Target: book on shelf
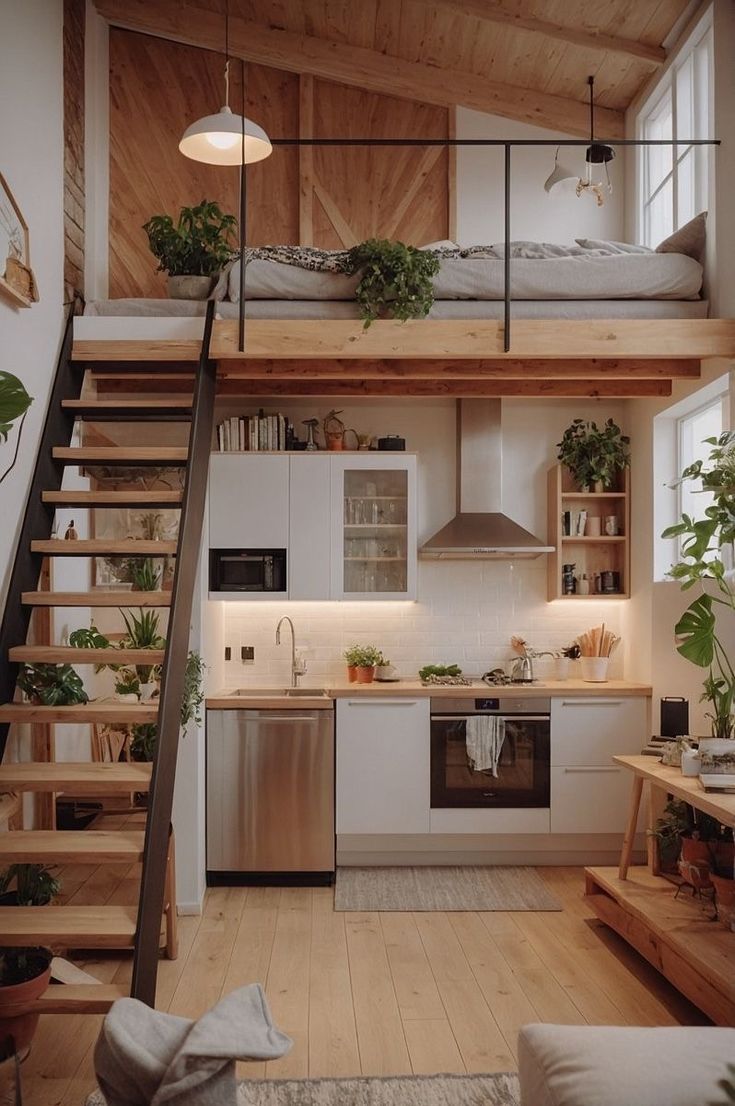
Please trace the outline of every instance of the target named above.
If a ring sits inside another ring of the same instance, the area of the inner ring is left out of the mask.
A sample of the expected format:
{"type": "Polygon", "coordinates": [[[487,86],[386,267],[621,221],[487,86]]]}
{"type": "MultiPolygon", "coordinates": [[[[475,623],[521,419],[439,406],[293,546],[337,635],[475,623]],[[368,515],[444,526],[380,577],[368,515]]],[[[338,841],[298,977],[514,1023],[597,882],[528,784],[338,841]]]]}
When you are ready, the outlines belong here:
{"type": "Polygon", "coordinates": [[[281,413],[267,415],[261,410],[258,415],[242,416],[231,416],[218,423],[216,433],[218,452],[283,451],[289,449],[294,436],[293,427],[290,420],[281,413]]]}

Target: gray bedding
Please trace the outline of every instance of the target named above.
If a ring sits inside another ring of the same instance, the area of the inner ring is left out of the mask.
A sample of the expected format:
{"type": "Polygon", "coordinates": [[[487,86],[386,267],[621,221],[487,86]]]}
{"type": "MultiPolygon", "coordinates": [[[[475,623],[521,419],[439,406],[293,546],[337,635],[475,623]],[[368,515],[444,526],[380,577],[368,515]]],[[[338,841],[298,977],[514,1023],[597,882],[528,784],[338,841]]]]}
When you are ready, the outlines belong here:
{"type": "MultiPolygon", "coordinates": [[[[512,302],[512,316],[516,319],[651,319],[706,318],[708,313],[707,300],[643,299],[591,299],[557,300],[521,300],[512,302]]],[[[356,319],[360,316],[356,303],[346,300],[277,300],[257,299],[246,302],[246,317],[265,319],[356,319]]],[[[93,301],[86,305],[85,315],[101,317],[142,317],[187,318],[204,316],[206,301],[160,299],[124,299],[93,301]]],[[[429,319],[502,319],[504,307],[502,300],[436,300],[429,314],[429,319]]],[[[238,304],[225,301],[217,304],[217,317],[234,320],[238,314],[238,304]]]]}

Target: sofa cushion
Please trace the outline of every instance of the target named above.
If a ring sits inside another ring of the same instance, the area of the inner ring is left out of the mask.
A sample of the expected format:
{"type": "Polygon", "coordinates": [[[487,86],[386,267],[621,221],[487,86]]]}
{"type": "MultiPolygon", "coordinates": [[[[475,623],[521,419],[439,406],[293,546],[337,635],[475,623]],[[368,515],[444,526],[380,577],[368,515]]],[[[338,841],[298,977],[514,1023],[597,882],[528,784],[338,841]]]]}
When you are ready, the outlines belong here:
{"type": "Polygon", "coordinates": [[[735,1060],[735,1029],[690,1027],[654,1028],[535,1025],[522,1027],[519,1036],[519,1074],[522,1106],[701,1106],[723,1099],[717,1083],[727,1076],[727,1065],[735,1060]]]}

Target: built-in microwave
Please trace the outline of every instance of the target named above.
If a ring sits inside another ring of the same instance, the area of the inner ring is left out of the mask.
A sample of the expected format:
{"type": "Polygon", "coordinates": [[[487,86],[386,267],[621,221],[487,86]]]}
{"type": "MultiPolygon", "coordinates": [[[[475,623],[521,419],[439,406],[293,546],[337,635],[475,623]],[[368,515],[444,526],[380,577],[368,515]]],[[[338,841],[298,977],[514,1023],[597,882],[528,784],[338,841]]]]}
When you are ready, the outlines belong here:
{"type": "Polygon", "coordinates": [[[210,553],[210,592],[272,592],[283,593],[287,591],[287,549],[212,549],[210,553]]]}

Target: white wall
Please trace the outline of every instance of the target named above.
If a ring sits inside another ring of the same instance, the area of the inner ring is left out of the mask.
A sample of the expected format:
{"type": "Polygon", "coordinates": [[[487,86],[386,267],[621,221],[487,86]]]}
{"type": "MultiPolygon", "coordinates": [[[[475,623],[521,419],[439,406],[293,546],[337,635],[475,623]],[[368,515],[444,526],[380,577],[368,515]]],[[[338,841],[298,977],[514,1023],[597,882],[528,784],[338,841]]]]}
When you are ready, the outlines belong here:
{"type": "MultiPolygon", "coordinates": [[[[30,309],[16,309],[0,297],[0,369],[18,375],[34,399],[25,422],[18,464],[0,486],[0,503],[4,524],[0,529],[0,603],[4,602],[14,548],[43,420],[50,383],[56,361],[63,324],[63,205],[62,29],[63,7],[61,0],[1,0],[0,9],[0,133],[1,169],[29,225],[31,259],[41,300],[30,309]]],[[[4,471],[12,457],[18,431],[14,429],[7,444],[0,444],[0,471],[4,471]]]]}
{"type": "MultiPolygon", "coordinates": [[[[372,642],[384,650],[403,675],[412,675],[426,662],[458,662],[469,674],[479,674],[507,660],[511,633],[520,633],[537,649],[558,648],[568,643],[581,631],[605,619],[609,627],[624,632],[625,601],[604,601],[580,605],[546,602],[546,558],[529,561],[420,561],[417,603],[215,603],[224,609],[224,635],[219,648],[233,646],[233,660],[222,666],[226,687],[289,682],[290,650],[274,646],[275,621],[286,612],[294,617],[299,645],[306,647],[310,683],[344,676],[343,651],[353,641],[372,642]],[[256,664],[244,666],[239,659],[241,645],[255,645],[256,664]]],[[[506,512],[531,531],[545,538],[547,525],[546,472],[555,459],[555,444],[574,416],[603,420],[610,415],[626,427],[626,402],[504,400],[503,405],[503,497],[506,512]]],[[[452,400],[351,404],[341,416],[347,425],[366,432],[401,433],[419,457],[419,542],[423,541],[453,516],[455,509],[455,408],[452,400]]],[[[294,420],[326,414],[327,405],[304,402],[283,407],[294,420]]],[[[616,662],[615,672],[620,674],[622,656],[616,662]]]]}
{"type": "MultiPolygon", "coordinates": [[[[574,244],[574,238],[583,236],[619,240],[624,237],[624,155],[621,148],[610,167],[613,192],[599,208],[591,195],[575,197],[575,181],[566,181],[547,194],[542,186],[554,167],[554,148],[515,147],[512,152],[511,238],[574,244]]],[[[504,150],[500,148],[461,147],[457,151],[457,234],[460,245],[489,244],[504,240],[504,150]]],[[[557,139],[561,142],[568,136],[542,128],[458,107],[456,131],[459,139],[491,138],[557,139]]],[[[584,168],[584,148],[562,147],[559,156],[560,163],[582,175],[584,168]]]]}

